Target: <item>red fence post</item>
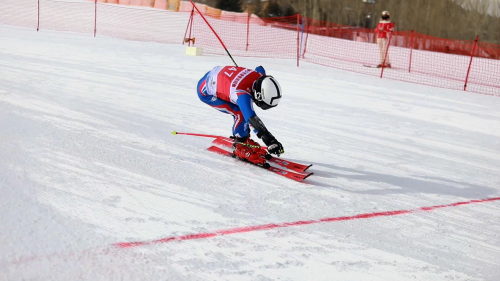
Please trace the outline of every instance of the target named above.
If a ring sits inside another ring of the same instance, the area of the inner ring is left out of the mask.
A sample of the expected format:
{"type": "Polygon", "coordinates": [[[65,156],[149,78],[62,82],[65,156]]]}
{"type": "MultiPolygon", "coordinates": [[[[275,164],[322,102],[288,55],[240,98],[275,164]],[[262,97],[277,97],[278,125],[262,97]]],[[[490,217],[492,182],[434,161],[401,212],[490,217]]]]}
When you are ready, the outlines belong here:
{"type": "MultiPolygon", "coordinates": [[[[186,38],[187,32],[191,25],[192,28],[192,24],[193,18],[194,8],[192,8],[192,9],[189,20],[188,19],[188,24],[187,24],[185,33],[184,38],[182,44],[183,46],[185,42],[189,42],[191,41],[191,30],[190,28],[190,32],[189,36],[188,41],[186,41],[186,38]]],[[[190,47],[190,44],[189,45],[190,47]]]]}
{"type": "Polygon", "coordinates": [[[249,25],[251,13],[250,14],[250,9],[248,9],[247,27],[247,36],[246,51],[248,51],[249,43],[249,25]]]}
{"type": "Polygon", "coordinates": [[[302,56],[303,60],[305,57],[305,55],[307,47],[308,38],[310,26],[308,22],[307,21],[306,19],[307,27],[307,33],[304,45],[304,50],[302,56]]]}
{"type": "Polygon", "coordinates": [[[193,47],[195,43],[195,39],[196,38],[192,37],[193,31],[192,32],[193,27],[194,17],[194,10],[193,8],[191,15],[191,19],[189,27],[189,38],[188,36],[189,40],[188,47],[191,47],[191,42],[193,43],[193,47]]]}
{"type": "Polygon", "coordinates": [[[410,55],[409,68],[409,72],[411,72],[412,58],[413,45],[414,41],[414,30],[412,30],[411,40],[410,47],[410,55]]]}
{"type": "Polygon", "coordinates": [[[473,48],[471,55],[471,57],[468,69],[467,74],[465,81],[464,87],[464,91],[466,91],[467,86],[470,73],[472,63],[473,59],[476,49],[479,37],[480,36],[476,36],[475,42],[473,48]]]}
{"type": "Polygon", "coordinates": [[[38,0],[38,7],[37,5],[38,11],[37,15],[38,19],[37,28],[37,32],[39,31],[40,21],[40,0],[38,0]]]}
{"type": "Polygon", "coordinates": [[[297,14],[297,67],[299,67],[300,51],[300,14],[297,14]]]}
{"type": "Polygon", "coordinates": [[[95,0],[95,15],[94,30],[94,37],[96,37],[96,31],[97,15],[97,0],[95,0]]]}

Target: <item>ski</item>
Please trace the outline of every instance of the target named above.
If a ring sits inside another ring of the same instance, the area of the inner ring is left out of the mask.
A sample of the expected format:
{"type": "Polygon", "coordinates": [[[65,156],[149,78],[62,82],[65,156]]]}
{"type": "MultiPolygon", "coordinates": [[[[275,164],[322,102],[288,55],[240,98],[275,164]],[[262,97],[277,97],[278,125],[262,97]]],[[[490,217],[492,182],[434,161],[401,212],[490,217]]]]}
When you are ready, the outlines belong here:
{"type": "MultiPolygon", "coordinates": [[[[375,65],[363,65],[363,66],[371,68],[377,68],[382,69],[382,67],[379,67],[375,65]]],[[[387,67],[387,66],[383,68],[388,69],[398,69],[400,68],[395,68],[391,66],[392,67],[387,67]]]]}
{"type": "MultiPolygon", "coordinates": [[[[310,165],[306,165],[286,160],[267,154],[266,156],[266,160],[273,163],[277,164],[281,166],[297,172],[305,172],[306,170],[312,166],[312,164],[310,165]]],[[[219,145],[230,147],[233,145],[233,140],[229,138],[221,137],[214,140],[213,143],[219,145]]],[[[268,153],[267,152],[266,147],[260,147],[268,153]]]]}
{"type": "Polygon", "coordinates": [[[283,169],[271,166],[266,167],[260,166],[244,160],[240,159],[236,157],[233,157],[233,153],[219,147],[215,146],[211,146],[206,150],[230,157],[232,157],[239,160],[265,169],[275,173],[281,176],[300,182],[304,180],[313,174],[314,173],[305,174],[297,173],[289,171],[287,171],[283,169]]]}

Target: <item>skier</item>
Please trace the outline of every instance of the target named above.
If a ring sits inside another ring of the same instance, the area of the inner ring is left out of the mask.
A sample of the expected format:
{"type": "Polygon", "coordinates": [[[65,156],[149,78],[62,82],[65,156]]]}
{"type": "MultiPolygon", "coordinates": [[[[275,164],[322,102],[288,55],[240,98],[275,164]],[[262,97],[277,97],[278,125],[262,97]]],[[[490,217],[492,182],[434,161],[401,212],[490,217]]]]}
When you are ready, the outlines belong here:
{"type": "Polygon", "coordinates": [[[379,46],[380,54],[380,64],[376,67],[391,67],[391,65],[388,52],[387,51],[389,34],[393,32],[395,28],[395,23],[390,22],[390,15],[388,11],[383,11],[381,19],[377,26],[375,31],[377,34],[377,42],[379,46]],[[386,55],[387,52],[387,56],[386,55]]]}
{"type": "Polygon", "coordinates": [[[262,121],[256,114],[253,108],[253,103],[264,110],[266,110],[277,106],[282,96],[282,92],[280,86],[274,77],[267,75],[264,68],[261,65],[254,70],[242,67],[226,66],[217,66],[205,74],[205,75],[199,82],[197,88],[198,96],[201,101],[224,113],[230,114],[234,117],[233,134],[234,143],[233,146],[233,152],[236,157],[253,163],[259,165],[265,165],[265,153],[261,148],[259,144],[250,138],[250,129],[249,124],[253,127],[257,137],[262,139],[267,146],[267,152],[278,156],[284,153],[283,146],[268,130],[262,121]]]}

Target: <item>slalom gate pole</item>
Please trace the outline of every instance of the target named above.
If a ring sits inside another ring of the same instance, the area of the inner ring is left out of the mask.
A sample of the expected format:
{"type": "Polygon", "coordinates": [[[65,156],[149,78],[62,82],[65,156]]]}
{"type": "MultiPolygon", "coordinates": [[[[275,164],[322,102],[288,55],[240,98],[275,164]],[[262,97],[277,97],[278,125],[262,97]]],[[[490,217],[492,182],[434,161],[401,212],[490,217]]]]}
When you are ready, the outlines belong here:
{"type": "Polygon", "coordinates": [[[187,133],[173,131],[172,134],[175,135],[184,135],[195,136],[202,137],[215,138],[219,138],[222,136],[210,135],[203,134],[187,133]]]}
{"type": "Polygon", "coordinates": [[[381,73],[380,79],[381,78],[383,78],[383,75],[385,67],[386,62],[388,55],[388,53],[390,46],[393,35],[392,37],[392,33],[391,33],[387,43],[387,47],[385,53],[385,55],[382,68],[381,73]]]}
{"type": "Polygon", "coordinates": [[[473,49],[471,53],[471,57],[468,69],[467,74],[465,81],[464,87],[464,91],[466,91],[469,78],[469,76],[473,59],[475,54],[477,45],[479,38],[478,34],[475,39],[473,49]]]}
{"type": "Polygon", "coordinates": [[[193,2],[192,0],[189,0],[193,6],[197,11],[209,27],[218,39],[221,44],[226,52],[229,56],[235,65],[237,68],[238,66],[233,58],[227,49],[225,45],[221,39],[212,27],[208,22],[206,19],[193,2]]]}

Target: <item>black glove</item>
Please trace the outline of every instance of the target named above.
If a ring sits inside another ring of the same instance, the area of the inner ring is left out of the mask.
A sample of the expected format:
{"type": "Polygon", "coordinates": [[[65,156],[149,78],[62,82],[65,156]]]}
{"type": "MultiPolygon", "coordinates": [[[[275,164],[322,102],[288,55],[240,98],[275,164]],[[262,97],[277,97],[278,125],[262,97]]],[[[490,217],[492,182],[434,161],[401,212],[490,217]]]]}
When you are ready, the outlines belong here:
{"type": "Polygon", "coordinates": [[[258,116],[255,115],[248,120],[251,125],[257,130],[257,137],[262,139],[264,142],[268,147],[268,153],[277,155],[278,156],[284,153],[284,150],[282,144],[276,140],[274,136],[269,132],[263,123],[258,116]]]}
{"type": "Polygon", "coordinates": [[[268,151],[268,153],[277,155],[278,157],[279,155],[284,153],[284,149],[281,143],[274,138],[269,142],[267,149],[268,151]]]}

